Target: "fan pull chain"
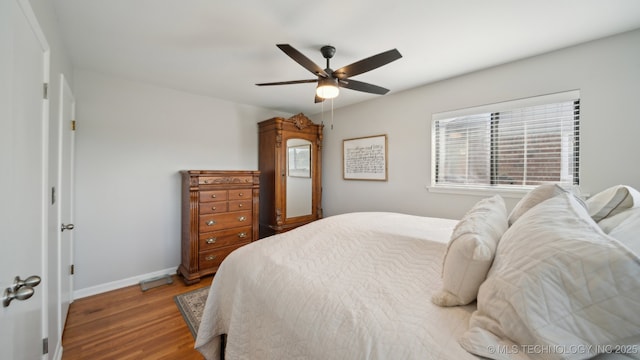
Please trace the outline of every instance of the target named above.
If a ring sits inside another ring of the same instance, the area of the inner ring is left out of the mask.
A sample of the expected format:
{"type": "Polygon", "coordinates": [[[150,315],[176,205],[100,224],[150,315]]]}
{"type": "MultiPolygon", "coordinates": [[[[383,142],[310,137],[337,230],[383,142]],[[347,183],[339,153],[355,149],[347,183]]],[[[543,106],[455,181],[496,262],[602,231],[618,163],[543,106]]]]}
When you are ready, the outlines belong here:
{"type": "MultiPolygon", "coordinates": [[[[333,99],[331,99],[331,120],[330,127],[332,131],[333,129],[333,122],[334,114],[333,99]]],[[[324,102],[326,101],[322,101],[321,104],[321,124],[324,125],[324,102]]]]}
{"type": "Polygon", "coordinates": [[[334,112],[334,108],[333,106],[334,102],[332,97],[331,102],[331,130],[333,130],[333,126],[334,112]]]}

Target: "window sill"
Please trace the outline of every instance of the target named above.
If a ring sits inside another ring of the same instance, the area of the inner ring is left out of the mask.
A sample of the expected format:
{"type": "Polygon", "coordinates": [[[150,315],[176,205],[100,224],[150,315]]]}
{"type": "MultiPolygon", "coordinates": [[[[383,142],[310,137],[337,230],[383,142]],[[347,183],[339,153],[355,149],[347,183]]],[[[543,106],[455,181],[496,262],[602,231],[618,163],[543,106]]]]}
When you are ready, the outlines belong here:
{"type": "Polygon", "coordinates": [[[440,186],[431,186],[427,185],[426,188],[429,192],[475,196],[492,196],[497,194],[507,198],[521,198],[533,188],[508,189],[496,187],[497,188],[468,187],[440,186]]]}

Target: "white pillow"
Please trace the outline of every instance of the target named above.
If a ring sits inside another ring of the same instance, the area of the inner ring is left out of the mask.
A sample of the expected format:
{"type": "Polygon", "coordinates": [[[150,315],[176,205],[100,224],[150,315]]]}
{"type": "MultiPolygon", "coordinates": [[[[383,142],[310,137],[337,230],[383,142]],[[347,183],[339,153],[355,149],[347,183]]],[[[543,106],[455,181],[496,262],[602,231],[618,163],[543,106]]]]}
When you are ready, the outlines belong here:
{"type": "Polygon", "coordinates": [[[610,234],[611,231],[618,226],[623,222],[630,217],[635,216],[640,216],[640,207],[634,207],[636,208],[631,208],[623,211],[614,215],[607,217],[598,222],[598,225],[605,233],[610,234]]]}
{"type": "Polygon", "coordinates": [[[607,217],[612,216],[630,208],[640,206],[640,193],[632,187],[624,185],[617,185],[606,189],[594,195],[586,200],[590,216],[597,222],[598,222],[607,217]]]}
{"type": "Polygon", "coordinates": [[[443,262],[443,289],[432,296],[432,303],[441,306],[453,306],[469,304],[476,299],[479,286],[484,281],[493,260],[498,241],[507,228],[507,212],[503,198],[498,195],[481,200],[472,207],[458,223],[454,229],[443,262]]]}
{"type": "MultiPolygon", "coordinates": [[[[461,346],[471,353],[490,358],[504,358],[505,354],[496,351],[501,344],[506,349],[517,349],[521,356],[526,349],[546,349],[545,359],[583,359],[596,355],[597,351],[623,344],[640,335],[640,259],[614,239],[604,234],[572,194],[561,194],[546,201],[531,209],[506,231],[499,243],[493,265],[478,294],[477,309],[471,316],[468,330],[460,340],[461,346]]],[[[543,353],[527,354],[534,357],[543,353]]]]}
{"type": "Polygon", "coordinates": [[[640,256],[640,208],[633,208],[617,215],[627,214],[628,216],[609,232],[609,235],[615,238],[632,250],[637,256],[640,256]]]}
{"type": "Polygon", "coordinates": [[[568,192],[557,184],[543,184],[529,191],[515,206],[509,215],[508,220],[509,226],[513,225],[513,223],[525,213],[538,204],[550,198],[568,192]]]}

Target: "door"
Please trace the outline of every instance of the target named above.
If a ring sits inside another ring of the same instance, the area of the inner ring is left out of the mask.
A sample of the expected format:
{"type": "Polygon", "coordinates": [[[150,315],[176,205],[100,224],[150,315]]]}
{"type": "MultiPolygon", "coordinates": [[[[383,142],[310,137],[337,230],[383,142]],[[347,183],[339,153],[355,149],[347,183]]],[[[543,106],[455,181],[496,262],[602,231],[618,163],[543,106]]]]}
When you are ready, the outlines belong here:
{"type": "Polygon", "coordinates": [[[44,324],[47,308],[43,306],[47,279],[43,271],[43,255],[46,248],[48,199],[47,181],[48,105],[43,95],[43,90],[48,74],[48,46],[27,0],[0,0],[0,158],[0,228],[2,228],[0,244],[0,292],[13,285],[14,276],[23,279],[33,275],[42,276],[42,284],[35,287],[33,296],[26,300],[12,300],[8,306],[0,305],[0,346],[2,359],[37,359],[42,357],[44,324]]]}
{"type": "Polygon", "coordinates": [[[72,128],[72,122],[75,110],[75,100],[65,76],[60,73],[59,100],[58,114],[52,117],[51,125],[52,141],[50,147],[58,155],[52,164],[56,166],[55,171],[56,177],[52,186],[51,198],[53,211],[49,215],[56,219],[50,219],[49,228],[48,267],[49,271],[48,286],[49,295],[48,302],[48,337],[49,359],[59,359],[62,352],[62,336],[70,303],[72,299],[72,271],[71,273],[73,238],[73,181],[74,147],[74,132],[72,128]]]}
{"type": "Polygon", "coordinates": [[[75,122],[75,99],[66,78],[61,73],[60,128],[60,162],[59,166],[60,182],[60,189],[59,193],[61,226],[65,225],[65,230],[61,230],[60,253],[60,298],[61,312],[59,329],[61,334],[65,324],[69,307],[72,300],[73,278],[71,269],[73,262],[73,240],[74,214],[73,210],[74,198],[74,176],[75,122]]]}

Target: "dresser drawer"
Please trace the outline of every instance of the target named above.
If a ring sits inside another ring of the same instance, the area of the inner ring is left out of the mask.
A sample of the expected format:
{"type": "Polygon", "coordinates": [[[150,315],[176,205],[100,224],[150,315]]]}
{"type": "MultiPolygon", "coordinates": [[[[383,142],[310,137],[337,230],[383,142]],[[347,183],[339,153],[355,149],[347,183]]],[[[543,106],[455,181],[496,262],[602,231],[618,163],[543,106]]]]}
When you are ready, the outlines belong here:
{"type": "Polygon", "coordinates": [[[211,214],[199,215],[199,232],[202,233],[223,229],[251,225],[252,221],[252,210],[247,211],[241,211],[216,214],[211,214]]]}
{"type": "Polygon", "coordinates": [[[246,200],[241,200],[229,201],[228,204],[228,211],[232,211],[251,210],[252,208],[252,201],[253,200],[250,199],[246,200]]]}
{"type": "Polygon", "coordinates": [[[243,227],[217,231],[204,233],[199,233],[199,250],[202,251],[210,250],[236,244],[246,243],[252,241],[252,226],[243,227]]]}
{"type": "Polygon", "coordinates": [[[227,199],[227,191],[225,190],[219,190],[215,191],[201,191],[199,194],[199,201],[202,202],[222,201],[226,201],[227,199]]]}
{"type": "Polygon", "coordinates": [[[198,184],[203,185],[233,185],[237,184],[250,185],[253,183],[253,176],[200,176],[198,180],[198,184]]]}
{"type": "Polygon", "coordinates": [[[223,202],[203,202],[199,204],[199,212],[200,214],[204,214],[221,213],[229,211],[229,203],[225,201],[223,202]]]}
{"type": "Polygon", "coordinates": [[[251,189],[236,189],[232,190],[228,190],[228,199],[231,200],[236,200],[251,199],[252,197],[252,193],[251,189]]]}
{"type": "Polygon", "coordinates": [[[233,251],[248,243],[244,243],[235,245],[209,251],[199,252],[199,265],[200,271],[206,270],[206,269],[218,267],[227,256],[233,251]]]}

